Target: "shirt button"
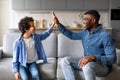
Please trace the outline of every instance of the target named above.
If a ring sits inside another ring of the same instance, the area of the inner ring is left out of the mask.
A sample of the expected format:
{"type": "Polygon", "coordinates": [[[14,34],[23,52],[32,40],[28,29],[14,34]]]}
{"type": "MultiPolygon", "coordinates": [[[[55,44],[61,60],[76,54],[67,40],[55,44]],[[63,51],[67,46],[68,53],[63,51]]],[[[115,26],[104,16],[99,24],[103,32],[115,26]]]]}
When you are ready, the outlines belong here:
{"type": "Polygon", "coordinates": [[[88,39],[88,41],[89,41],[89,40],[88,39]]]}
{"type": "Polygon", "coordinates": [[[88,47],[87,46],[87,48],[88,48],[88,47]]]}

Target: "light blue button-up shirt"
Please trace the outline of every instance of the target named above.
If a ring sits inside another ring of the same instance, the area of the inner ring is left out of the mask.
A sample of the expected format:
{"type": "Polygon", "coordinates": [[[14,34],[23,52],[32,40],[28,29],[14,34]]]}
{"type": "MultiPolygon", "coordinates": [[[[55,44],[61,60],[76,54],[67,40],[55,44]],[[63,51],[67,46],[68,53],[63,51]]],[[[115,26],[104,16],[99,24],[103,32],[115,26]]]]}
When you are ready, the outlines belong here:
{"type": "MultiPolygon", "coordinates": [[[[26,66],[27,60],[27,55],[24,41],[21,35],[14,43],[13,50],[13,72],[18,72],[19,63],[20,64],[24,66],[26,66]]],[[[32,36],[33,39],[35,43],[35,47],[37,52],[38,58],[39,60],[43,60],[46,64],[47,62],[47,60],[44,49],[43,50],[43,46],[41,42],[41,41],[45,39],[49,36],[52,31],[53,30],[49,28],[49,29],[42,33],[43,34],[38,34],[34,33],[32,36]]]]}
{"type": "Polygon", "coordinates": [[[86,29],[83,30],[78,32],[73,32],[67,29],[61,24],[61,25],[58,26],[58,27],[60,31],[61,32],[66,36],[71,39],[76,40],[82,40],[82,42],[84,50],[84,56],[87,56],[92,55],[96,57],[98,63],[107,65],[109,68],[112,68],[112,64],[116,62],[116,52],[115,47],[113,42],[114,42],[112,37],[107,31],[103,29],[101,24],[99,24],[99,26],[92,32],[94,33],[91,33],[86,29]]]}

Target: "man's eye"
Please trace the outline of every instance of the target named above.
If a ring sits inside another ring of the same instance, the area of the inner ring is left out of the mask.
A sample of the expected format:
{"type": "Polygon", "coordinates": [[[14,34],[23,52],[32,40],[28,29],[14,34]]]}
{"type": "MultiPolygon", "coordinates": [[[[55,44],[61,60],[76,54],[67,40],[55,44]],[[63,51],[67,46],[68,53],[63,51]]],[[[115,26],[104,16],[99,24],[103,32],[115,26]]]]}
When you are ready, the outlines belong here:
{"type": "Polygon", "coordinates": [[[90,20],[87,18],[83,18],[83,20],[90,20]]]}

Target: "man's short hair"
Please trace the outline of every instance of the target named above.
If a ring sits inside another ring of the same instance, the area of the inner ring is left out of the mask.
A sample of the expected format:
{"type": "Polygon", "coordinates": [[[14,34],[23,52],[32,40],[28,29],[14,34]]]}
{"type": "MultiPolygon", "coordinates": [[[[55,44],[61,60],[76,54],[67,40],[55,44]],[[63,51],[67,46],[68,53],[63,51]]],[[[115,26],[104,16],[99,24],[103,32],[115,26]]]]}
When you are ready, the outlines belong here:
{"type": "Polygon", "coordinates": [[[100,13],[99,15],[98,11],[94,10],[90,10],[86,12],[85,11],[84,15],[89,14],[95,17],[98,22],[100,18],[100,13]]]}

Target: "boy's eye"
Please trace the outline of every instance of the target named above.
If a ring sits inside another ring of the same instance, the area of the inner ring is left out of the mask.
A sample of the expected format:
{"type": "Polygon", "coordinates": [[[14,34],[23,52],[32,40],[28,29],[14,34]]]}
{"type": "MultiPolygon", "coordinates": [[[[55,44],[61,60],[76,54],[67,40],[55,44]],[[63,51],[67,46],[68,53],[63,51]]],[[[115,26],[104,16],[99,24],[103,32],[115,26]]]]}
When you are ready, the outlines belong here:
{"type": "Polygon", "coordinates": [[[31,27],[34,27],[34,25],[31,25],[31,27]]]}

